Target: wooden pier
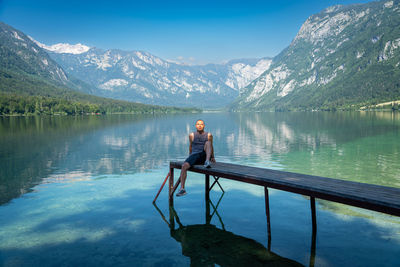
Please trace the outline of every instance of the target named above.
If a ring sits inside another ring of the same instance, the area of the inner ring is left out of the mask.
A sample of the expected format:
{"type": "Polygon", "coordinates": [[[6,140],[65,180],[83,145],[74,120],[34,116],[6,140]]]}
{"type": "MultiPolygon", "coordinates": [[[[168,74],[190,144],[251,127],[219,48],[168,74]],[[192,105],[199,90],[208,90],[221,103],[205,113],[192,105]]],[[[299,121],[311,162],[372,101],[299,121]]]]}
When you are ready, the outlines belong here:
{"type": "MultiPolygon", "coordinates": [[[[209,192],[215,184],[219,184],[218,179],[224,178],[257,185],[265,187],[265,197],[267,220],[269,220],[269,209],[268,188],[272,188],[308,196],[310,197],[313,229],[316,229],[315,198],[336,202],[392,215],[396,216],[400,216],[400,188],[395,188],[369,184],[342,180],[323,177],[300,174],[248,166],[218,162],[213,164],[211,168],[205,168],[201,165],[195,165],[188,171],[205,174],[205,194],[206,200],[209,199],[209,192]],[[210,176],[214,176],[214,182],[210,187],[210,176]]],[[[174,161],[170,163],[169,188],[169,203],[173,206],[174,193],[180,182],[179,179],[174,185],[174,169],[181,169],[183,162],[174,161]]]]}
{"type": "MultiPolygon", "coordinates": [[[[229,179],[261,186],[264,186],[265,198],[265,204],[267,221],[268,243],[267,250],[271,253],[271,235],[270,216],[268,188],[272,188],[299,194],[310,197],[312,225],[312,231],[310,257],[309,266],[313,267],[315,263],[316,247],[316,237],[317,227],[315,198],[326,200],[384,213],[395,216],[400,216],[400,188],[395,188],[330,178],[287,172],[255,167],[219,162],[211,165],[211,168],[206,168],[201,165],[195,165],[187,171],[205,174],[206,223],[209,225],[213,214],[217,212],[218,203],[215,208],[210,199],[209,192],[217,184],[224,193],[223,187],[218,183],[220,178],[229,179]],[[210,216],[210,204],[214,207],[214,212],[210,216]],[[213,182],[210,187],[210,175],[214,178],[213,182]]],[[[183,162],[179,161],[172,161],[170,164],[170,171],[164,181],[153,202],[154,206],[156,200],[165,184],[169,179],[169,195],[170,221],[173,222],[175,212],[173,212],[174,198],[174,193],[180,183],[179,178],[174,185],[174,169],[181,169],[183,162]]],[[[225,229],[221,219],[219,217],[223,230],[225,229]]],[[[175,224],[170,223],[172,227],[175,224]]]]}

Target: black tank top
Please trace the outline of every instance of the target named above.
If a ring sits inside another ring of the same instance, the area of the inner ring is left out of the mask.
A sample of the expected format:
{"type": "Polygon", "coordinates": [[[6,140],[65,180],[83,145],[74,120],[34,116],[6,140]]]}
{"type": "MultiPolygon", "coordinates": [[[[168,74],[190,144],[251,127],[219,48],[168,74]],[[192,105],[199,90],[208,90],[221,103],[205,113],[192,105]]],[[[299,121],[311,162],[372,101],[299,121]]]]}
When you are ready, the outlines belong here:
{"type": "Polygon", "coordinates": [[[208,132],[204,132],[201,134],[200,135],[197,131],[195,132],[194,133],[194,138],[192,144],[192,154],[197,153],[199,153],[203,151],[204,150],[204,146],[205,144],[208,140],[208,132]]]}

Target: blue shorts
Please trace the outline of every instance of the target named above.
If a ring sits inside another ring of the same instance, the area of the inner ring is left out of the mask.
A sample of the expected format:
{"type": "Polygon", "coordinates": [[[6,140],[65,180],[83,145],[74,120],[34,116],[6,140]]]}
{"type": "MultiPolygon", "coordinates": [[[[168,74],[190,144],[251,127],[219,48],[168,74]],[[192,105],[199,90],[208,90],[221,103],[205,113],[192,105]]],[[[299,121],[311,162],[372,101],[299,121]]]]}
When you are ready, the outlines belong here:
{"type": "Polygon", "coordinates": [[[201,151],[203,152],[195,153],[191,154],[185,161],[185,162],[189,163],[190,166],[201,164],[205,164],[204,163],[206,159],[206,153],[205,151],[201,151]]]}

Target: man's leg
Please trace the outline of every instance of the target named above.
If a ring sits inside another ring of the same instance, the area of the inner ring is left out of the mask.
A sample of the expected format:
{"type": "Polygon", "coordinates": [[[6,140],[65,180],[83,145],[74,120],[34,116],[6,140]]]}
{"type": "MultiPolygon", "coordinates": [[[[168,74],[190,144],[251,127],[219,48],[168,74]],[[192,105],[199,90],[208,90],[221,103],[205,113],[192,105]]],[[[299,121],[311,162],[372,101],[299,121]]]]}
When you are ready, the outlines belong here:
{"type": "Polygon", "coordinates": [[[211,142],[207,141],[205,144],[204,149],[206,156],[204,163],[204,167],[209,168],[211,167],[211,163],[210,160],[212,153],[212,149],[211,142]]]}
{"type": "Polygon", "coordinates": [[[206,153],[206,161],[210,161],[211,156],[212,152],[211,142],[210,141],[206,141],[204,148],[204,150],[206,153]]]}
{"type": "Polygon", "coordinates": [[[181,182],[181,189],[184,189],[185,188],[185,184],[187,176],[187,171],[190,167],[190,164],[188,162],[184,162],[184,164],[183,164],[181,169],[180,178],[179,178],[181,182]]]}

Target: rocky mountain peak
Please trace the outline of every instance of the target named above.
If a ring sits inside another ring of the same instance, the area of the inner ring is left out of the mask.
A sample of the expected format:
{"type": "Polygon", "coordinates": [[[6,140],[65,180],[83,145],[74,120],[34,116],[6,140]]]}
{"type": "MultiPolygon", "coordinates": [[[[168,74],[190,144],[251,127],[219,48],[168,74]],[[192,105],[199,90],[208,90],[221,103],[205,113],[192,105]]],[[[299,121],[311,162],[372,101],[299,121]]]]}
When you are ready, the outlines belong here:
{"type": "Polygon", "coordinates": [[[43,77],[52,79],[54,81],[65,85],[68,81],[67,76],[63,69],[50,58],[48,54],[44,52],[41,48],[26,35],[10,26],[0,22],[0,45],[4,54],[1,56],[2,62],[7,69],[12,69],[16,71],[23,71],[30,74],[38,75],[43,77]],[[9,57],[13,58],[11,61],[9,57]],[[24,65],[23,69],[20,68],[24,65]]]}
{"type": "Polygon", "coordinates": [[[123,51],[115,49],[107,50],[92,48],[86,52],[79,54],[69,54],[49,53],[53,58],[70,74],[82,80],[96,88],[95,94],[107,97],[160,105],[168,105],[206,107],[221,107],[228,104],[238,96],[240,90],[269,68],[272,60],[267,58],[250,60],[239,60],[231,61],[225,64],[212,64],[201,66],[180,65],[163,59],[144,51],[123,51]]]}
{"type": "Polygon", "coordinates": [[[389,101],[400,98],[400,86],[397,82],[400,78],[400,1],[382,1],[363,4],[344,6],[336,6],[326,9],[320,13],[310,16],[305,22],[289,47],[282,51],[274,60],[269,69],[245,88],[240,96],[231,107],[235,110],[239,109],[271,110],[304,109],[327,109],[339,107],[350,107],[360,103],[366,103],[372,101],[389,101]]]}

